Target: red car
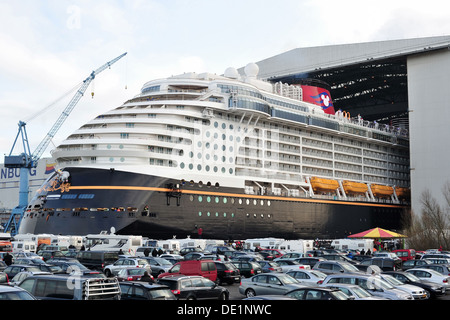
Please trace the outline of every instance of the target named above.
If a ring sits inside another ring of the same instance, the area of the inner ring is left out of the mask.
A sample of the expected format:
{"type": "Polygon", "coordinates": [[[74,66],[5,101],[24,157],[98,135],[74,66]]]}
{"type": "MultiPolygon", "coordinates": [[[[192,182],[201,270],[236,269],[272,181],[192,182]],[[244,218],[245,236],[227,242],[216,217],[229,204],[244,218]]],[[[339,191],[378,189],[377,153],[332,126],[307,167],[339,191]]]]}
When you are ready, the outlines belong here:
{"type": "MultiPolygon", "coordinates": [[[[145,271],[148,271],[144,268],[133,267],[131,268],[125,268],[120,271],[117,276],[118,281],[136,281],[141,280],[141,278],[144,274],[145,271]]],[[[150,273],[150,277],[154,280],[153,275],[152,277],[150,273]]]]}

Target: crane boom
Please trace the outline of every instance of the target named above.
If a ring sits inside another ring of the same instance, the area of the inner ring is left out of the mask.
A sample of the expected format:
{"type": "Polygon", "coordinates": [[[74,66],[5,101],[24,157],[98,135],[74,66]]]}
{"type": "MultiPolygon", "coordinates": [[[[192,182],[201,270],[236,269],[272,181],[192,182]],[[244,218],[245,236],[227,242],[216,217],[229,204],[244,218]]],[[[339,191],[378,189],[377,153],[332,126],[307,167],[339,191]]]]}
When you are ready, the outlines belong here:
{"type": "Polygon", "coordinates": [[[4,161],[5,167],[20,168],[19,197],[19,205],[13,208],[9,219],[5,227],[6,232],[10,231],[11,235],[15,235],[18,231],[20,223],[23,217],[24,212],[28,204],[29,184],[29,170],[36,167],[40,158],[55,135],[81,98],[96,75],[112,65],[128,53],[125,53],[106,63],[91,73],[82,83],[80,87],[70,101],[50,130],[31,155],[26,130],[26,123],[19,120],[19,129],[14,142],[9,156],[5,156],[4,161]],[[24,152],[19,155],[12,155],[15,146],[18,140],[21,135],[24,152]]]}
{"type": "Polygon", "coordinates": [[[32,155],[32,161],[35,165],[45,151],[52,139],[55,135],[81,98],[83,96],[89,85],[95,77],[95,76],[109,67],[120,59],[127,54],[126,51],[125,53],[106,63],[91,73],[83,82],[81,86],[71,100],[52,127],[49,131],[46,136],[41,142],[35,150],[32,155]]]}

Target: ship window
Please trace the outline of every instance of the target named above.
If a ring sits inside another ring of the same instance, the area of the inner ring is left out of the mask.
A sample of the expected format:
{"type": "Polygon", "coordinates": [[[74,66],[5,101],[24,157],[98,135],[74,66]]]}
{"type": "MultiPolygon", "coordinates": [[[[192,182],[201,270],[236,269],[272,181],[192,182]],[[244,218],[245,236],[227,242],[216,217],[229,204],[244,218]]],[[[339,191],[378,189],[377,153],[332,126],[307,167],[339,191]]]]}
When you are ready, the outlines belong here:
{"type": "Polygon", "coordinates": [[[226,218],[227,214],[224,212],[223,214],[224,218],[226,218]]]}
{"type": "Polygon", "coordinates": [[[63,194],[61,197],[61,199],[75,199],[77,198],[77,194],[63,194]]]}
{"type": "Polygon", "coordinates": [[[201,202],[202,202],[203,198],[202,196],[198,196],[198,201],[201,202]]]}
{"type": "Polygon", "coordinates": [[[208,203],[211,202],[211,197],[209,196],[207,196],[207,201],[208,203]]]}
{"type": "Polygon", "coordinates": [[[180,164],[180,168],[184,169],[185,165],[184,162],[181,162],[180,164]]]}
{"type": "Polygon", "coordinates": [[[200,211],[199,210],[198,214],[201,218],[202,215],[202,212],[200,211]]]}
{"type": "Polygon", "coordinates": [[[80,199],[93,199],[95,195],[93,194],[81,194],[77,197],[80,199]]]}

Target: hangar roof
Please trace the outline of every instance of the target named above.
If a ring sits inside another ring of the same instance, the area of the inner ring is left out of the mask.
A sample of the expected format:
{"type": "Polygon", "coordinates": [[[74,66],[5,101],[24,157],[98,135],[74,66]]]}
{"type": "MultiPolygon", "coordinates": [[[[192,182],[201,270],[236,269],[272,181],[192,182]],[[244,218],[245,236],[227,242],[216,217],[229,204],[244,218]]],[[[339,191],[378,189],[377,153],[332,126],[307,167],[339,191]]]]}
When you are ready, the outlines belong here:
{"type": "Polygon", "coordinates": [[[450,46],[450,36],[432,37],[348,44],[301,48],[294,49],[258,62],[259,70],[259,77],[273,82],[280,81],[291,84],[301,83],[301,79],[312,78],[321,80],[331,85],[331,95],[335,106],[335,110],[342,109],[350,112],[352,116],[360,114],[367,120],[387,121],[399,117],[407,117],[408,105],[407,78],[407,56],[428,53],[438,50],[448,50],[450,46]]]}

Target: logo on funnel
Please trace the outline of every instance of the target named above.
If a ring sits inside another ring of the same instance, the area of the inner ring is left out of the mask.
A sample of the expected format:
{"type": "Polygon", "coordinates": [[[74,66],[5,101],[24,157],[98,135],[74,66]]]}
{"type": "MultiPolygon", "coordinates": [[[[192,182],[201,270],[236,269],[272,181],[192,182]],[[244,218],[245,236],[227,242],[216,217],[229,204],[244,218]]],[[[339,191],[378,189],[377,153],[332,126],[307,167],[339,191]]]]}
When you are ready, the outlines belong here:
{"type": "Polygon", "coordinates": [[[311,97],[317,105],[321,106],[324,111],[333,106],[329,93],[325,91],[322,92],[315,96],[311,96],[311,97]]]}

